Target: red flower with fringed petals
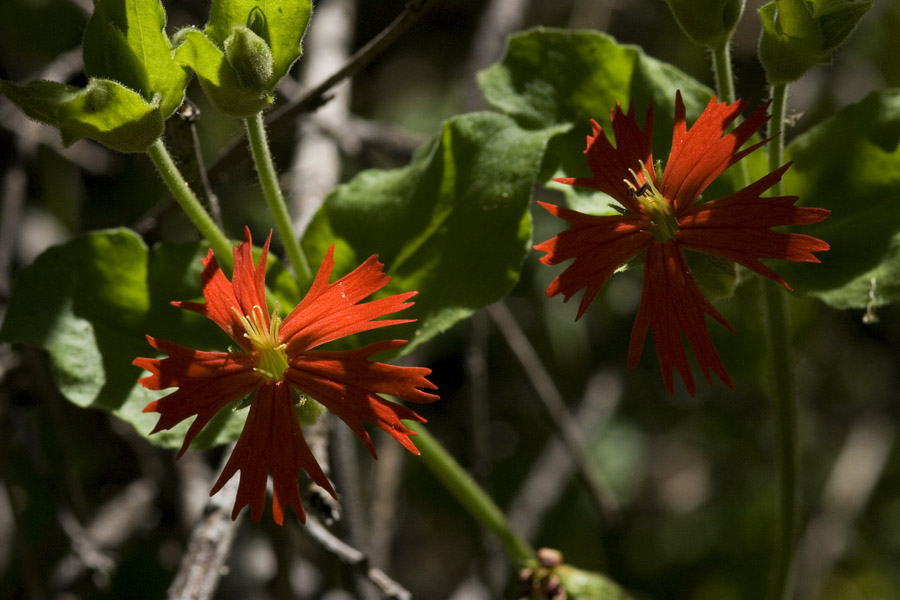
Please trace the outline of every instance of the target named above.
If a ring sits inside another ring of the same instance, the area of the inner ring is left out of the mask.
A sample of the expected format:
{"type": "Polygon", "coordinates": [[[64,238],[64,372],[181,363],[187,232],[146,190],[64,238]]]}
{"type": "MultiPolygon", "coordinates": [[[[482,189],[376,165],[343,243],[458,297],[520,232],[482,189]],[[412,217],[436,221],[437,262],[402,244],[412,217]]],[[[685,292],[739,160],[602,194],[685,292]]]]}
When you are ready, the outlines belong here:
{"type": "Polygon", "coordinates": [[[648,109],[643,130],[637,126],[632,107],[626,115],[618,105],[610,112],[616,147],[607,140],[599,124],[592,120],[593,135],[587,137],[586,161],[594,177],[556,179],[563,183],[594,189],[608,194],[624,206],[623,215],[594,216],[546,203],[539,203],[552,214],[566,220],[572,227],[534,248],[546,253],[540,260],[549,266],[575,259],[547,288],[547,296],[562,294],[566,302],[579,290],[585,289],[576,318],[580,318],[612,274],[631,259],[644,252],[642,297],[630,339],[628,369],[637,365],[648,330],[652,331],[667,391],[673,392],[673,369],[678,371],[692,396],[696,390],[681,335],[685,336],[707,381],[712,385],[711,370],[733,388],[707,330],[705,315],[709,315],[730,330],[735,331],[699,290],[685,259],[685,249],[717,256],[735,262],[790,289],[779,275],[759,261],[764,258],[801,262],[820,262],[812,253],[830,249],[826,242],[806,235],[770,231],[771,227],[817,223],[827,217],[829,210],[794,206],[797,196],[759,197],[781,179],[790,162],[730,196],[706,202],[697,202],[706,188],[729,167],[769,140],[740,149],[765,124],[767,104],[758,108],[730,133],[725,131],[746,108],[747,102],[719,103],[713,98],[692,127],[688,130],[680,91],[677,95],[672,149],[660,179],[652,159],[652,106],[648,109]]]}
{"type": "Polygon", "coordinates": [[[364,299],[384,287],[389,281],[375,255],[336,282],[328,283],[334,265],[333,246],[328,251],[306,296],[283,320],[268,312],[264,280],[271,232],[256,266],[252,263],[252,238],[246,229],[245,240],[234,251],[235,266],[232,281],[222,272],[211,249],[203,263],[202,288],[206,303],[176,302],[172,304],[208,317],[228,334],[241,351],[229,352],[203,352],[147,336],[151,345],[166,354],[167,358],[136,358],[134,364],[152,373],[139,381],[151,391],[177,387],[176,391],[147,405],[143,412],[159,412],[160,418],[152,433],[167,429],[195,415],[178,456],[183,454],[193,439],[218,411],[253,393],[246,421],[232,453],[210,493],[215,494],[239,470],[241,474],[232,519],[249,503],[252,520],[259,521],[265,504],[267,477],[273,475],[273,519],[281,525],[287,505],[305,522],[298,481],[301,468],[318,484],[336,497],[335,492],[304,439],[296,410],[295,390],[325,406],[347,424],[375,456],[374,446],[362,423],[367,420],[396,439],[411,452],[419,454],[409,436],[414,434],[400,419],[424,422],[422,417],[402,405],[385,400],[378,394],[387,394],[409,402],[426,403],[439,399],[424,389],[437,389],[427,378],[430,369],[389,365],[369,360],[372,355],[404,346],[405,340],[390,340],[347,351],[322,350],[319,346],[346,336],[411,320],[374,320],[411,306],[412,291],[362,303],[364,299]]]}

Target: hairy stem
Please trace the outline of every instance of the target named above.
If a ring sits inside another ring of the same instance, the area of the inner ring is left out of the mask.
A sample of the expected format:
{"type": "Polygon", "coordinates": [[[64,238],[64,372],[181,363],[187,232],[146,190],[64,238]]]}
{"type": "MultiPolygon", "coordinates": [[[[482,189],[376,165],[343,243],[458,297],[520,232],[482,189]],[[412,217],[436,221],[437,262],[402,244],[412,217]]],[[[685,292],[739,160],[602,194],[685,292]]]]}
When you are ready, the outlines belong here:
{"type": "Polygon", "coordinates": [[[499,538],[505,551],[509,557],[520,564],[534,559],[536,554],[529,544],[515,534],[504,514],[461,466],[421,424],[406,423],[417,432],[415,442],[425,463],[432,472],[457,499],[472,516],[499,538]]]}
{"type": "MultiPolygon", "coordinates": [[[[785,600],[791,596],[792,588],[793,561],[797,539],[800,510],[799,476],[798,417],[797,397],[794,379],[789,317],[784,291],[766,282],[765,293],[771,386],[771,392],[775,407],[778,462],[780,490],[780,527],[773,584],[770,593],[771,600],[785,600]]],[[[771,92],[771,118],[768,135],[773,138],[768,147],[768,168],[770,172],[780,167],[784,160],[784,142],[783,125],[785,121],[787,85],[774,85],[771,92]]],[[[771,190],[774,195],[783,195],[783,184],[780,180],[771,190]]]]}
{"type": "Polygon", "coordinates": [[[312,276],[310,267],[300,247],[299,241],[294,234],[291,219],[279,185],[278,179],[267,140],[262,111],[244,120],[252,154],[263,192],[290,261],[294,268],[295,274],[302,287],[310,283],[312,276]]]}
{"type": "Polygon", "coordinates": [[[171,192],[185,213],[196,227],[202,236],[206,238],[213,250],[219,263],[225,270],[230,272],[233,267],[233,258],[232,243],[219,228],[188,185],[176,165],[161,139],[157,139],[148,150],[148,154],[171,192]]]}

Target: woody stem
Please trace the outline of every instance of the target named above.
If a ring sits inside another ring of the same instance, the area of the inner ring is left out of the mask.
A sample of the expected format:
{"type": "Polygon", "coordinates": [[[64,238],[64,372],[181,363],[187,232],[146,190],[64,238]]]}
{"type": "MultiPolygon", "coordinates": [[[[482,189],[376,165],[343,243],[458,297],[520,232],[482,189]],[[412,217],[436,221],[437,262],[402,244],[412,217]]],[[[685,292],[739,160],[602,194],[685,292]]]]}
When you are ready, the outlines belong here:
{"type": "MultiPolygon", "coordinates": [[[[772,395],[776,410],[776,426],[778,461],[780,485],[780,512],[781,518],[778,548],[773,585],[769,593],[772,600],[785,600],[791,597],[793,566],[800,512],[798,425],[798,404],[793,371],[793,359],[790,336],[791,332],[785,293],[776,286],[767,284],[765,290],[772,395]]],[[[773,171],[780,167],[784,160],[784,142],[783,125],[785,121],[787,92],[786,84],[772,86],[771,97],[772,101],[769,137],[773,138],[768,147],[768,171],[773,171]]],[[[779,180],[772,189],[773,195],[783,195],[783,183],[779,180]]]]}

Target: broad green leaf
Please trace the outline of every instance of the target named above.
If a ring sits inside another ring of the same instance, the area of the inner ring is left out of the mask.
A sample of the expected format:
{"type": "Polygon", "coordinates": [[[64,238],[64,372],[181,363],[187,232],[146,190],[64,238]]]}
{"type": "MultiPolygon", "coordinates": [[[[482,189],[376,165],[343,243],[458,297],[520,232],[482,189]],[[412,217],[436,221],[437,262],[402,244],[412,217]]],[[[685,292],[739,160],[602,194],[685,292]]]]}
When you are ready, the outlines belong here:
{"type": "Polygon", "coordinates": [[[137,93],[114,81],[92,79],[84,89],[48,81],[38,81],[23,85],[0,81],[0,91],[29,116],[43,123],[60,128],[64,145],[69,145],[82,138],[92,139],[118,152],[144,152],[163,132],[164,122],[156,106],[148,103],[137,93]]]}
{"type": "Polygon", "coordinates": [[[255,90],[251,90],[243,86],[236,71],[227,60],[222,50],[201,31],[193,29],[185,29],[176,34],[176,38],[180,43],[175,54],[176,60],[192,69],[196,75],[207,97],[223,113],[237,117],[246,117],[255,114],[271,103],[271,98],[265,93],[255,90]]]}
{"type": "Polygon", "coordinates": [[[868,305],[872,276],[885,284],[875,284],[880,303],[900,299],[894,283],[900,275],[900,263],[895,258],[895,239],[900,233],[900,90],[888,90],[873,93],[859,103],[847,107],[830,119],[814,127],[791,143],[787,149],[787,158],[794,162],[784,178],[786,192],[800,196],[799,204],[830,209],[833,213],[822,223],[802,227],[797,231],[823,239],[831,245],[830,251],[818,254],[823,264],[786,264],[778,269],[797,291],[812,292],[838,308],[868,305]]]}
{"type": "Polygon", "coordinates": [[[210,21],[206,28],[207,35],[222,48],[231,35],[233,26],[243,26],[249,28],[269,44],[273,59],[273,77],[268,91],[272,91],[277,83],[288,71],[293,63],[301,54],[301,42],[306,30],[311,14],[312,4],[310,0],[213,0],[210,13],[210,21]]]}
{"type": "MultiPolygon", "coordinates": [[[[152,392],[136,383],[143,371],[130,363],[138,356],[153,356],[155,351],[144,338],[147,334],[202,350],[225,351],[231,340],[208,319],[170,305],[172,300],[202,300],[200,289],[201,257],[207,250],[199,244],[161,244],[149,252],[139,237],[129,230],[121,229],[91,233],[50,249],[17,276],[6,318],[0,333],[1,340],[45,349],[48,353],[54,379],[64,396],[78,406],[105,410],[132,424],[145,437],[155,424],[159,415],[140,412],[147,403],[172,391],[152,392]]],[[[235,440],[240,432],[246,413],[224,411],[204,431],[193,445],[200,447],[235,440]]],[[[297,292],[285,271],[274,260],[270,262],[268,281],[282,288],[276,295],[296,298],[297,292]]],[[[154,443],[168,447],[180,447],[189,422],[148,437],[154,443]]]]}
{"type": "MultiPolygon", "coordinates": [[[[586,176],[590,174],[584,160],[585,137],[591,132],[590,119],[598,120],[611,140],[610,112],[618,103],[625,107],[634,104],[641,125],[651,100],[654,107],[654,154],[663,159],[671,144],[676,91],[681,90],[689,119],[697,117],[713,94],[710,90],[674,67],[646,56],[638,47],[621,45],[608,35],[594,32],[542,29],[512,35],[503,60],[478,74],[479,83],[488,102],[496,109],[511,116],[523,127],[536,129],[558,124],[567,127],[569,131],[552,139],[540,178],[544,181],[555,175],[586,176]]],[[[582,204],[594,204],[598,210],[591,211],[582,205],[577,208],[588,212],[607,212],[608,197],[567,186],[559,186],[569,197],[571,204],[577,204],[579,195],[589,197],[582,204]]]]}
{"type": "Polygon", "coordinates": [[[85,71],[89,77],[115,80],[140,93],[150,103],[159,94],[159,108],[164,119],[172,114],[182,102],[185,88],[189,79],[189,73],[173,59],[172,47],[165,33],[166,13],[159,0],[99,0],[95,5],[94,12],[86,28],[83,45],[85,71]]]}
{"type": "Polygon", "coordinates": [[[508,117],[491,113],[472,113],[455,118],[445,123],[442,133],[418,151],[408,167],[389,171],[365,171],[332,193],[312,221],[302,242],[310,261],[319,261],[330,244],[335,244],[336,272],[346,273],[373,254],[378,254],[392,280],[384,292],[391,293],[418,290],[414,307],[403,312],[402,317],[419,319],[415,323],[391,329],[391,335],[411,340],[410,348],[475,312],[479,308],[502,298],[516,283],[523,260],[529,251],[531,226],[529,212],[532,188],[548,138],[558,129],[522,130],[508,117]]]}

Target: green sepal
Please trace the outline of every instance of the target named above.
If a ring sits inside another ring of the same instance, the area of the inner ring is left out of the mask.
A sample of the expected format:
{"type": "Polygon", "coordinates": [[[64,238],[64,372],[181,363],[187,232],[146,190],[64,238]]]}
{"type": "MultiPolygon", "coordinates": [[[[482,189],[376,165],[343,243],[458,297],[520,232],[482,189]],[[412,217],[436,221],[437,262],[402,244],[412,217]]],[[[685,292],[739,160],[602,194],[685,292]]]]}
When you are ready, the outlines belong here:
{"type": "Polygon", "coordinates": [[[175,37],[178,44],[175,54],[176,60],[192,69],[197,76],[205,94],[217,109],[224,113],[234,117],[243,118],[253,115],[268,106],[273,101],[267,92],[250,89],[244,86],[237,72],[228,60],[222,50],[202,32],[191,27],[178,32],[175,37]]]}
{"type": "Polygon", "coordinates": [[[710,48],[719,48],[728,43],[743,12],[745,0],[666,0],[677,22],[684,33],[696,44],[710,48]]]}
{"type": "Polygon", "coordinates": [[[601,574],[579,569],[566,565],[561,565],[553,569],[566,592],[566,597],[571,600],[630,600],[630,596],[617,584],[607,577],[601,574]]]}
{"type": "Polygon", "coordinates": [[[82,138],[92,139],[118,152],[145,152],[164,131],[164,120],[156,104],[148,103],[140,94],[114,81],[101,79],[90,79],[86,88],[82,89],[50,81],[38,81],[23,85],[0,81],[0,91],[31,118],[60,129],[64,145],[69,145],[82,138]]]}
{"type": "Polygon", "coordinates": [[[817,65],[830,63],[837,48],[843,44],[872,5],[875,0],[773,0],[759,9],[763,27],[759,43],[759,58],[765,69],[768,82],[773,85],[789,83],[798,79],[809,69],[817,65]]]}
{"type": "Polygon", "coordinates": [[[227,61],[235,71],[236,76],[244,88],[264,94],[268,93],[274,87],[272,83],[274,65],[272,53],[264,39],[247,27],[241,26],[235,26],[224,44],[224,53],[227,61]]]}
{"type": "Polygon", "coordinates": [[[85,72],[90,78],[109,79],[114,80],[138,92],[150,103],[159,96],[159,109],[164,119],[171,115],[181,104],[190,74],[172,58],[173,49],[165,33],[166,13],[159,0],[98,0],[85,31],[83,46],[85,72]]]}
{"type": "Polygon", "coordinates": [[[209,38],[220,47],[224,47],[225,43],[232,35],[234,27],[247,27],[265,41],[271,51],[273,63],[272,77],[268,91],[272,92],[280,79],[286,75],[292,65],[301,55],[301,43],[310,19],[312,8],[311,0],[213,0],[210,12],[210,19],[205,31],[209,38]]]}

